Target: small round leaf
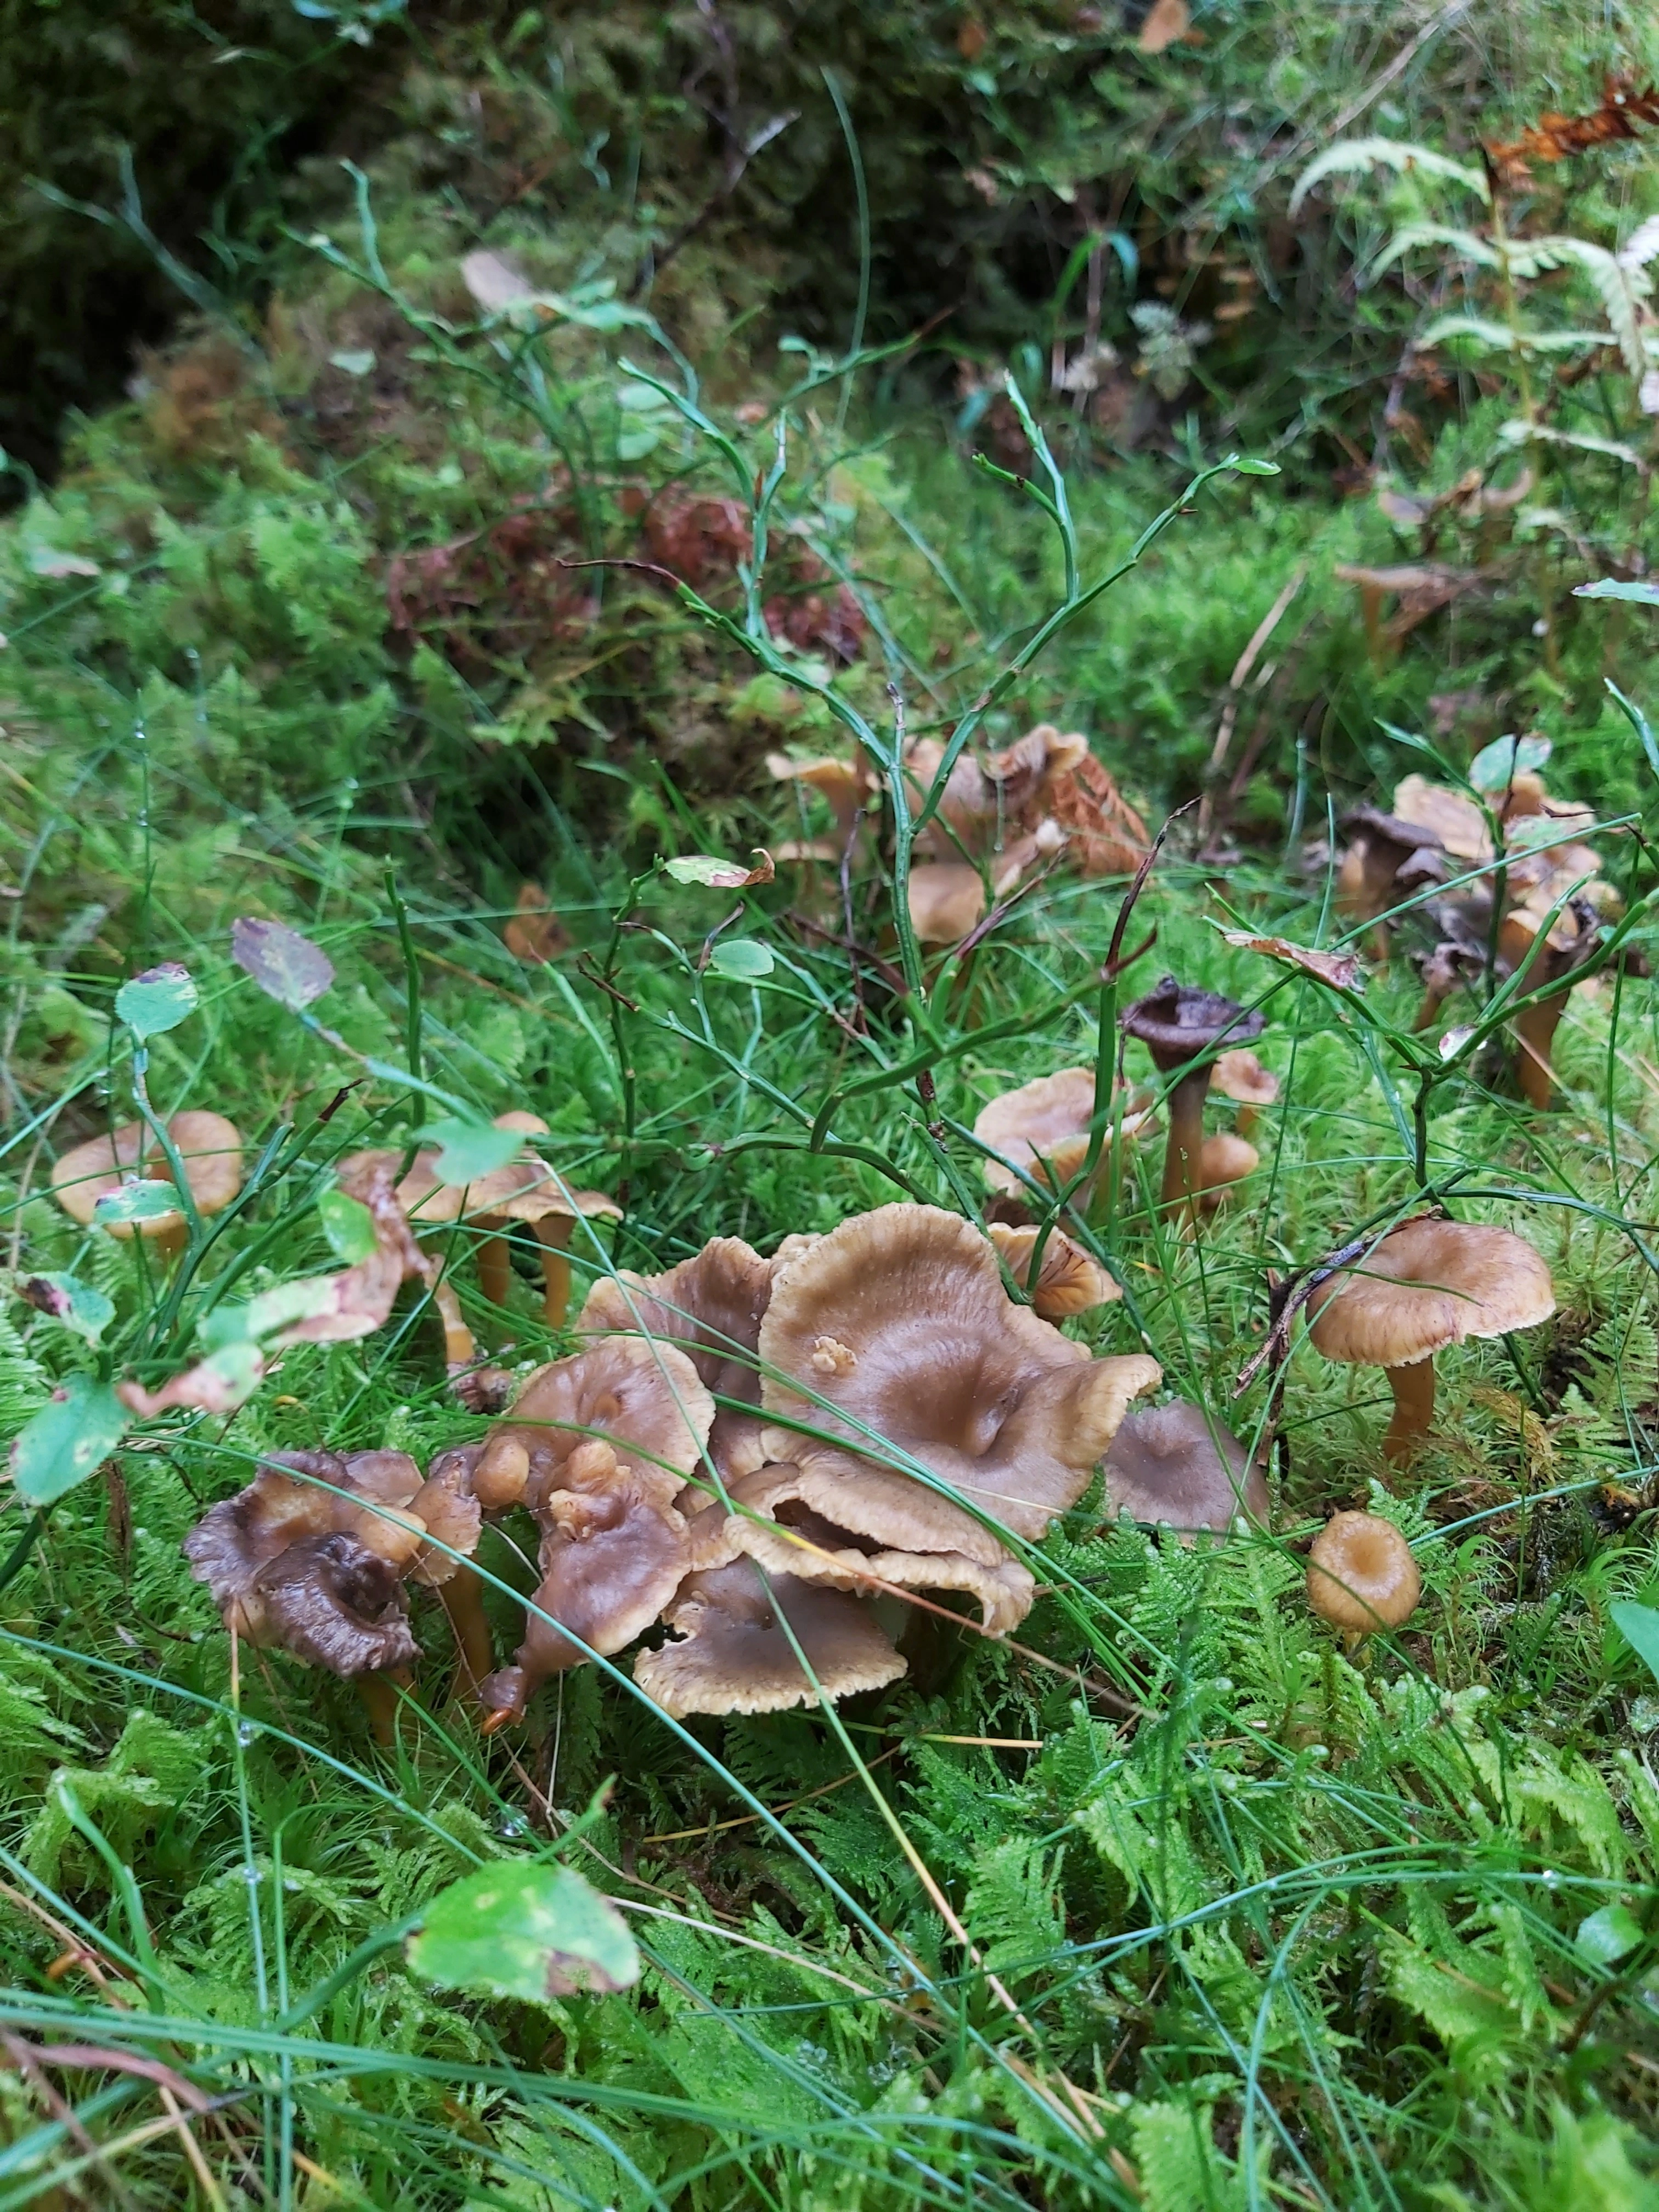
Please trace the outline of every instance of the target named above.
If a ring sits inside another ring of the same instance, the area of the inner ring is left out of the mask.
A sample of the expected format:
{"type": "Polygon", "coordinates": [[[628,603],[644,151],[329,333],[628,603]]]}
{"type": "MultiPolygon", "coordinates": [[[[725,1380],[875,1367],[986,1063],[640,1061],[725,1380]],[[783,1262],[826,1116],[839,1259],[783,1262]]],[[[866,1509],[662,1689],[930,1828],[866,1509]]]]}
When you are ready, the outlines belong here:
{"type": "Polygon", "coordinates": [[[767,946],[753,939],[738,939],[717,943],[711,954],[709,963],[712,972],[731,980],[753,981],[771,974],[775,965],[774,955],[767,946]]]}
{"type": "Polygon", "coordinates": [[[523,1149],[526,1140],[522,1131],[500,1129],[490,1123],[455,1118],[434,1122],[422,1133],[425,1143],[440,1147],[435,1166],[440,1182],[462,1188],[507,1164],[523,1149]]]}
{"type": "Polygon", "coordinates": [[[1611,1966],[1633,1950],[1644,1939],[1644,1929],[1628,1908],[1615,1903],[1597,1910],[1579,1923],[1575,1940],[1577,1949],[1598,1964],[1611,1966]]]}
{"type": "Polygon", "coordinates": [[[66,1273],[45,1273],[15,1276],[13,1285],[17,1296],[91,1343],[95,1345],[114,1316],[114,1304],[104,1293],[66,1273]]]}
{"type": "Polygon", "coordinates": [[[13,1441],[10,1454],[11,1473],[18,1496],[32,1507],[49,1505],[89,1477],[118,1443],[126,1427],[126,1416],[110,1387],[88,1374],[70,1376],[13,1441]]]}
{"type": "Polygon", "coordinates": [[[1468,769],[1468,780],[1476,789],[1489,794],[1504,792],[1516,775],[1540,769],[1549,759],[1553,748],[1550,740],[1543,737],[1504,735],[1492,742],[1477,754],[1468,769]]]}
{"type": "Polygon", "coordinates": [[[115,1001],[116,1015],[140,1041],[169,1031],[187,1018],[198,1008],[198,988],[187,969],[175,962],[159,964],[127,981],[118,992],[115,1001]]]}
{"type": "Polygon", "coordinates": [[[134,1179],[99,1198],[94,1206],[93,1220],[99,1225],[158,1220],[179,1210],[179,1192],[172,1182],[150,1179],[134,1179]]]}
{"type": "Polygon", "coordinates": [[[233,922],[232,957],[268,995],[295,1012],[303,1009],[331,988],[335,969],[321,950],[305,936],[279,922],[243,916],[233,922]]]}
{"type": "Polygon", "coordinates": [[[442,1986],[532,2002],[584,1991],[600,1993],[623,1989],[637,1980],[641,1964],[630,1931],[614,1906],[575,1872],[556,1863],[520,1858],[488,1864],[450,1886],[434,1899],[409,1951],[416,1972],[442,1986]]]}
{"type": "Polygon", "coordinates": [[[355,1266],[372,1257],[376,1243],[374,1218],[367,1206],[338,1188],[324,1192],[317,1200],[317,1208],[327,1241],[335,1255],[347,1267],[355,1266]]]}

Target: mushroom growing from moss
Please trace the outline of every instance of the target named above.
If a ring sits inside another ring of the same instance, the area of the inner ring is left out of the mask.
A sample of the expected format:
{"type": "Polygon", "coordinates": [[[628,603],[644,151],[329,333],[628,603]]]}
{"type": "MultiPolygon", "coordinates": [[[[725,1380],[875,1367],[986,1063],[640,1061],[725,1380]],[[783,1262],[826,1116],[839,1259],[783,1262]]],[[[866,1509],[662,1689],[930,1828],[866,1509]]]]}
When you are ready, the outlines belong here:
{"type": "Polygon", "coordinates": [[[1183,986],[1167,975],[1152,992],[1127,1008],[1121,1023],[1126,1033],[1146,1044],[1160,1074],[1178,1076],[1169,1093],[1170,1123],[1160,1196],[1164,1206],[1188,1204],[1202,1185],[1203,1106],[1212,1078],[1210,1060],[1193,1065],[1229,1037],[1243,1045],[1261,1034],[1266,1020],[1259,1010],[1248,1012],[1222,995],[1183,986]]]}
{"type": "Polygon", "coordinates": [[[1108,1500],[1116,1510],[1139,1522],[1169,1525],[1188,1541],[1200,1532],[1225,1533],[1243,1517],[1266,1528],[1271,1510],[1265,1477],[1238,1440],[1197,1405],[1176,1401],[1163,1406],[1134,1409],[1124,1419],[1108,1453],[1103,1468],[1108,1500]]]}
{"type": "Polygon", "coordinates": [[[1541,1111],[1548,1108],[1555,1082],[1552,1058],[1554,1035],[1565,1009],[1577,973],[1593,955],[1601,936],[1600,919],[1588,900],[1574,896],[1550,922],[1550,915],[1520,907],[1505,915],[1499,929],[1499,961],[1509,974],[1519,977],[1522,992],[1547,991],[1550,994],[1516,1012],[1510,1024],[1516,1043],[1516,1075],[1522,1092],[1529,1105],[1541,1111]]]}
{"type": "Polygon", "coordinates": [[[1434,1409],[1434,1355],[1468,1338],[1492,1338],[1541,1323],[1555,1309],[1550,1270],[1531,1243],[1508,1231],[1490,1225],[1426,1218],[1408,1224],[1382,1239],[1363,1260],[1340,1270],[1316,1289],[1308,1301],[1310,1340],[1327,1359],[1383,1368],[1395,1398],[1395,1411],[1383,1440],[1385,1455],[1397,1465],[1409,1459],[1430,1426],[1434,1409]]]}
{"type": "MultiPolygon", "coordinates": [[[[1351,838],[1337,874],[1336,896],[1339,910],[1352,921],[1376,923],[1417,883],[1433,880],[1440,870],[1440,842],[1429,827],[1362,806],[1344,817],[1351,838]],[[1401,884],[1402,871],[1408,874],[1412,882],[1401,884]]],[[[1386,957],[1386,934],[1379,929],[1372,934],[1378,957],[1386,957]]]]}
{"type": "MultiPolygon", "coordinates": [[[[1094,1109],[1096,1078],[1092,1068],[1063,1068],[993,1097],[981,1110],[973,1127],[975,1138],[988,1149],[981,1166],[990,1188],[1012,1196],[1025,1192],[1028,1179],[1060,1188],[1074,1176],[1086,1158],[1094,1109]]],[[[1115,1127],[1126,1140],[1138,1134],[1151,1117],[1152,1102],[1146,1094],[1134,1091],[1114,1102],[1115,1127]]]]}
{"type": "Polygon", "coordinates": [[[839,1590],[815,1585],[781,1573],[765,1577],[753,1561],[746,1558],[690,1577],[665,1617],[678,1636],[657,1650],[642,1652],[635,1665],[635,1683],[672,1717],[773,1712],[815,1702],[817,1692],[796,1653],[798,1644],[823,1695],[832,1700],[884,1686],[905,1673],[905,1662],[878,1626],[868,1606],[839,1590]]]}
{"type": "Polygon", "coordinates": [[[520,1502],[535,1510],[562,1486],[564,1465],[587,1437],[599,1437],[628,1457],[638,1478],[671,1504],[699,1462],[713,1425],[714,1406],[690,1358],[672,1343],[606,1336],[576,1355],[542,1366],[524,1379],[507,1416],[495,1426],[473,1470],[473,1488],[484,1511],[495,1513],[520,1502]]]}
{"type": "MultiPolygon", "coordinates": [[[[137,1178],[171,1181],[172,1170],[161,1144],[149,1126],[135,1121],[72,1149],[57,1162],[51,1175],[53,1194],[64,1211],[82,1225],[92,1225],[97,1202],[137,1178]]],[[[198,1215],[206,1218],[223,1211],[236,1196],[242,1181],[242,1137],[235,1125],[221,1115],[203,1109],[186,1109],[173,1115],[166,1125],[198,1215]]],[[[169,1255],[183,1249],[188,1225],[183,1211],[170,1211],[136,1221],[107,1223],[109,1233],[124,1241],[136,1235],[155,1241],[169,1255]]]]}
{"type": "Polygon", "coordinates": [[[1421,1595],[1421,1575],[1405,1537],[1390,1521],[1359,1510],[1336,1514],[1314,1540],[1306,1577],[1309,1601],[1316,1613],[1341,1630],[1350,1648],[1376,1631],[1399,1627],[1413,1613],[1421,1595]]]}
{"type": "Polygon", "coordinates": [[[1218,1054],[1212,1069],[1211,1089],[1239,1105],[1235,1124],[1239,1137],[1249,1138],[1262,1109],[1275,1103],[1279,1094],[1279,1080],[1250,1050],[1240,1048],[1218,1054]]]}
{"type": "Polygon", "coordinates": [[[1072,1237],[1056,1228],[1049,1230],[1039,1260],[1036,1249],[1040,1231],[1036,1226],[992,1223],[987,1233],[1014,1282],[1029,1295],[1033,1310],[1042,1318],[1054,1322],[1121,1298],[1121,1289],[1106,1269],[1072,1237]],[[1037,1268],[1035,1280],[1030,1277],[1034,1261],[1037,1268]]]}
{"type": "Polygon", "coordinates": [[[1215,1212],[1233,1187],[1254,1172],[1261,1162],[1258,1149],[1243,1137],[1227,1132],[1205,1136],[1199,1153],[1197,1195],[1200,1208],[1206,1214],[1215,1212]]]}

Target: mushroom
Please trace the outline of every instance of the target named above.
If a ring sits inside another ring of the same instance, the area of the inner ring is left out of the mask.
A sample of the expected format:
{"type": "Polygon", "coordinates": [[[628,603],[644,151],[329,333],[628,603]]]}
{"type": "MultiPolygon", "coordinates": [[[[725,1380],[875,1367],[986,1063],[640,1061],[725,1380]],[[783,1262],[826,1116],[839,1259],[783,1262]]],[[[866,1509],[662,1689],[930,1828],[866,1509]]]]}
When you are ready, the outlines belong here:
{"type": "Polygon", "coordinates": [[[1218,994],[1180,985],[1172,975],[1166,975],[1151,994],[1131,1006],[1121,1018],[1125,1031],[1146,1044],[1160,1074],[1183,1071],[1169,1091],[1170,1122],[1160,1196],[1163,1206],[1189,1203],[1193,1194],[1202,1186],[1201,1163],[1203,1106],[1212,1075],[1208,1060],[1195,1066],[1191,1064],[1229,1036],[1244,1043],[1261,1035],[1266,1023],[1260,1011],[1246,1012],[1235,1002],[1218,994]]]}
{"type": "MultiPolygon", "coordinates": [[[[936,862],[949,863],[962,851],[977,859],[994,852],[1006,832],[1038,811],[1049,782],[1074,770],[1087,753],[1087,740],[1078,733],[1061,733],[1052,725],[1042,724],[981,765],[970,751],[962,751],[952,765],[938,811],[939,820],[922,833],[921,849],[936,862]]],[[[927,738],[911,744],[905,756],[905,767],[920,795],[925,797],[936,779],[946,749],[940,740],[927,738]]]]}
{"type": "Polygon", "coordinates": [[[1511,1024],[1517,1045],[1517,1079],[1526,1102],[1540,1111],[1548,1109],[1554,1084],[1552,1055],[1553,1037],[1571,995],[1575,973],[1587,963],[1601,937],[1601,921],[1588,900],[1574,896],[1548,927],[1550,915],[1520,907],[1505,916],[1499,927],[1499,961],[1509,974],[1519,976],[1523,993],[1562,986],[1515,1014],[1511,1024]]]}
{"type": "Polygon", "coordinates": [[[1214,1212],[1222,1204],[1231,1187],[1249,1176],[1261,1163],[1258,1149],[1241,1136],[1224,1133],[1204,1137],[1200,1151],[1197,1176],[1197,1194],[1200,1209],[1206,1214],[1214,1212]]]}
{"type": "Polygon", "coordinates": [[[1049,1231],[1039,1261],[1035,1249],[1040,1231],[1036,1225],[1011,1225],[998,1222],[988,1225],[988,1234],[1014,1282],[1028,1292],[1033,1310],[1045,1321],[1059,1321],[1121,1298],[1122,1290],[1105,1268],[1069,1236],[1054,1227],[1049,1231]],[[1031,1280],[1032,1262],[1036,1261],[1036,1279],[1031,1280]]]}
{"type": "Polygon", "coordinates": [[[1169,1524],[1187,1541],[1200,1531],[1227,1532],[1242,1517],[1267,1527],[1271,1505],[1264,1474],[1236,1437],[1197,1405],[1177,1401],[1163,1406],[1137,1408],[1126,1416],[1108,1452],[1103,1468],[1107,1496],[1115,1510],[1139,1522],[1169,1524]]]}
{"type": "Polygon", "coordinates": [[[535,1511],[564,1485],[564,1467],[586,1436],[600,1437],[629,1458],[635,1480],[649,1488],[664,1505],[672,1504],[702,1456],[714,1418],[714,1404],[686,1353],[672,1343],[605,1336],[579,1353],[538,1368],[524,1380],[507,1418],[496,1425],[480,1455],[472,1476],[474,1492],[486,1513],[525,1502],[535,1511]]]}
{"type": "MultiPolygon", "coordinates": [[[[135,1121],[72,1149],[57,1162],[52,1172],[52,1194],[64,1211],[83,1226],[93,1224],[97,1201],[137,1177],[171,1181],[172,1170],[159,1140],[149,1126],[135,1121]]],[[[186,1109],[173,1115],[166,1125],[198,1215],[205,1218],[223,1211],[238,1194],[242,1181],[242,1137],[235,1125],[221,1115],[203,1109],[186,1109]]],[[[169,1255],[184,1249],[188,1224],[182,1211],[170,1211],[136,1221],[107,1223],[110,1234],[124,1241],[136,1235],[155,1242],[169,1255]]]]}
{"type": "Polygon", "coordinates": [[[817,793],[829,805],[836,821],[835,838],[787,841],[773,848],[776,860],[817,860],[838,865],[865,825],[864,808],[875,784],[858,749],[852,759],[832,756],[797,761],[778,753],[768,754],[765,763],[769,774],[779,781],[793,781],[817,793]]]}
{"type": "Polygon", "coordinates": [[[1218,1054],[1212,1069],[1211,1089],[1238,1104],[1236,1125],[1238,1136],[1248,1137],[1255,1125],[1262,1108],[1276,1102],[1280,1088],[1277,1076],[1265,1067],[1256,1054],[1246,1049],[1235,1049],[1218,1054]]]}
{"type": "Polygon", "coordinates": [[[1414,1611],[1421,1595],[1421,1575],[1406,1538],[1391,1522],[1368,1513],[1351,1510],[1336,1513],[1316,1539],[1310,1549],[1307,1578],[1308,1600],[1314,1611],[1341,1631],[1350,1649],[1377,1629],[1398,1628],[1414,1611]]]}
{"type": "Polygon", "coordinates": [[[830,1700],[884,1686],[904,1674],[906,1663],[878,1626],[868,1607],[839,1590],[819,1587],[788,1575],[763,1576],[753,1561],[745,1559],[690,1577],[665,1617],[678,1638],[639,1656],[635,1665],[635,1682],[670,1716],[768,1713],[812,1703],[819,1692],[830,1700]],[[818,1689],[797,1657],[795,1644],[804,1652],[818,1689]]]}
{"type": "MultiPolygon", "coordinates": [[[[1358,923],[1375,923],[1398,902],[1397,895],[1421,882],[1437,879],[1443,870],[1439,840],[1431,827],[1362,806],[1344,817],[1351,837],[1337,876],[1336,897],[1339,911],[1358,923]]],[[[1380,929],[1372,933],[1378,957],[1386,957],[1386,936],[1380,929]]]]}
{"type": "Polygon", "coordinates": [[[495,1661],[479,1575],[465,1564],[476,1550],[482,1529],[482,1510],[472,1486],[472,1476],[483,1446],[474,1443],[441,1451],[430,1463],[424,1483],[409,1501],[408,1511],[424,1525],[425,1537],[408,1571],[408,1580],[437,1590],[456,1642],[458,1663],[453,1695],[476,1698],[495,1661]]]}
{"type": "Polygon", "coordinates": [[[920,944],[955,944],[967,935],[986,912],[984,887],[978,868],[964,862],[925,862],[913,866],[908,878],[908,908],[914,933],[920,944]]]}
{"type": "Polygon", "coordinates": [[[489,1677],[481,1688],[487,1733],[522,1718],[528,1698],[548,1675],[584,1663],[593,1651],[607,1656],[624,1648],[659,1618],[693,1567],[685,1519],[664,1497],[660,1473],[623,1462],[610,1441],[592,1437],[578,1443],[558,1473],[559,1487],[546,1493],[537,1511],[544,1530],[538,1556],[542,1579],[527,1614],[525,1635],[512,1664],[489,1677]]]}
{"type": "Polygon", "coordinates": [[[645,1278],[627,1271],[594,1281],[577,1322],[580,1331],[629,1335],[676,1344],[687,1353],[705,1387],[717,1397],[739,1401],[734,1406],[718,1406],[708,1441],[710,1457],[722,1480],[731,1480],[761,1466],[758,1355],[759,1328],[771,1291],[773,1265],[735,1237],[711,1239],[697,1255],[662,1273],[645,1278]]]}
{"type": "Polygon", "coordinates": [[[1339,1271],[1316,1288],[1308,1301],[1310,1338],[1328,1360],[1382,1367],[1394,1395],[1395,1410],[1383,1441],[1384,1454],[1397,1465],[1408,1460],[1428,1428],[1434,1411],[1434,1353],[1468,1338],[1492,1338],[1541,1323],[1555,1309],[1549,1268],[1532,1245],[1510,1231],[1486,1224],[1424,1218],[1409,1223],[1381,1239],[1362,1260],[1339,1271]]]}
{"type": "Polygon", "coordinates": [[[1493,845],[1486,817],[1479,805],[1460,791],[1431,783],[1415,773],[1399,783],[1394,793],[1394,816],[1408,836],[1413,832],[1418,844],[1439,847],[1456,859],[1478,866],[1493,859],[1493,845]]]}
{"type": "Polygon", "coordinates": [[[776,1277],[759,1338],[768,1455],[799,1468],[799,1498],[832,1524],[895,1549],[956,1553],[994,1565],[1003,1549],[974,1513],[890,1464],[892,1454],[915,1463],[1018,1534],[1035,1539],[1082,1493],[1132,1399],[1159,1379],[1158,1364],[1144,1355],[1097,1359],[1006,1295],[993,1248],[971,1224],[934,1207],[898,1203],[851,1218],[802,1254],[776,1277]]]}
{"type": "MultiPolygon", "coordinates": [[[[1058,1190],[1073,1178],[1086,1158],[1095,1105],[1096,1076],[1091,1068],[1066,1067],[990,1099],[975,1120],[973,1134],[988,1152],[981,1164],[985,1180],[993,1190],[1012,1195],[1024,1192],[1030,1181],[1047,1182],[1058,1190]]],[[[1136,1135],[1150,1119],[1152,1103],[1146,1093],[1134,1092],[1114,1101],[1118,1127],[1126,1139],[1136,1135]]]]}

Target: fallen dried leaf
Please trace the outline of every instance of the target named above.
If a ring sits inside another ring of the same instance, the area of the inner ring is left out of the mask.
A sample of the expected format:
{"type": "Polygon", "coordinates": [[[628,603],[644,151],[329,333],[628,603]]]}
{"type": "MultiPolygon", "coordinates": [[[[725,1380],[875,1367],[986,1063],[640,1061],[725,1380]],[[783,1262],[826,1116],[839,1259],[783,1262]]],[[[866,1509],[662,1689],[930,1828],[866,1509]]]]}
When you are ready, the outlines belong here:
{"type": "Polygon", "coordinates": [[[1239,932],[1223,933],[1227,944],[1294,966],[1333,988],[1343,991],[1355,991],[1364,987],[1358,960],[1353,955],[1334,953],[1301,946],[1277,936],[1258,936],[1239,932]]]}
{"type": "Polygon", "coordinates": [[[527,882],[522,885],[516,899],[517,914],[505,925],[504,941],[507,950],[519,960],[527,964],[548,964],[570,946],[570,937],[549,904],[548,894],[537,884],[527,882]]]}

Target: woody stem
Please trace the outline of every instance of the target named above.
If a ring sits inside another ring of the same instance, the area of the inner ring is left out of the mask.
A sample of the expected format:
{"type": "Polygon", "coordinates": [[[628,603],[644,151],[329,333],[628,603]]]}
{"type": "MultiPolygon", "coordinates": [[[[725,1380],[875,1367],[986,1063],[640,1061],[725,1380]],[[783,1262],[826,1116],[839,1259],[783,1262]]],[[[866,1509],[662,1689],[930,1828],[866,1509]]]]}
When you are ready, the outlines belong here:
{"type": "Polygon", "coordinates": [[[1431,1425],[1435,1404],[1435,1378],[1432,1358],[1407,1365],[1386,1368],[1384,1371],[1395,1398],[1395,1409],[1383,1440],[1383,1455],[1396,1467],[1407,1463],[1431,1425]]]}

